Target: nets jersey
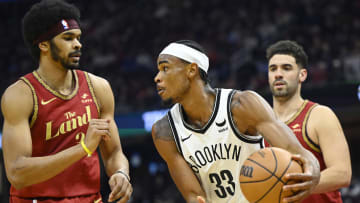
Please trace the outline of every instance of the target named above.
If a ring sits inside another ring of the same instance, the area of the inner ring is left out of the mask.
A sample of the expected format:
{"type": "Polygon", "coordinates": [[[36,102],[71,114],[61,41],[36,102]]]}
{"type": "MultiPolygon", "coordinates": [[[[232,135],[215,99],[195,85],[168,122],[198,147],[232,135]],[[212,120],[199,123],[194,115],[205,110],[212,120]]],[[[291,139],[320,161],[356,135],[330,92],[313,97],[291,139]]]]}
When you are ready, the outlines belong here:
{"type": "Polygon", "coordinates": [[[248,156],[262,147],[262,137],[258,136],[248,136],[239,132],[235,126],[232,117],[230,109],[230,104],[235,91],[230,89],[216,89],[216,96],[215,103],[212,114],[207,124],[202,129],[195,129],[185,122],[184,117],[183,110],[180,104],[174,105],[168,113],[168,117],[178,150],[182,155],[196,175],[205,192],[209,202],[224,203],[231,203],[248,202],[243,195],[240,189],[239,182],[239,178],[241,166],[248,156]]]}
{"type": "MultiPolygon", "coordinates": [[[[91,82],[87,73],[79,70],[74,70],[73,75],[75,82],[75,87],[72,93],[65,96],[49,87],[36,71],[28,74],[21,78],[32,90],[34,104],[33,113],[29,120],[32,142],[32,157],[39,157],[52,155],[78,144],[85,136],[88,126],[89,121],[94,118],[99,118],[99,109],[91,82]]],[[[11,186],[10,195],[24,198],[45,197],[70,197],[93,194],[100,192],[100,170],[99,159],[97,153],[93,153],[92,157],[84,157],[57,175],[43,182],[20,189],[19,190],[11,186]]]]}

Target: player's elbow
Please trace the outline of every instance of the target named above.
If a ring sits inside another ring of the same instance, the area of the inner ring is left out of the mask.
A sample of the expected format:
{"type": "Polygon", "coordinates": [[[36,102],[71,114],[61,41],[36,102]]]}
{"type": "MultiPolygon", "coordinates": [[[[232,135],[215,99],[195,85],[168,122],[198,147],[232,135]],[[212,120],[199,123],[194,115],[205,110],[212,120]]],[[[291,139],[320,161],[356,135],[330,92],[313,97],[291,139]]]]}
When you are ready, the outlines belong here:
{"type": "Polygon", "coordinates": [[[26,182],[26,178],[24,176],[25,172],[16,167],[12,167],[11,170],[9,167],[7,171],[6,169],[6,174],[9,181],[12,186],[18,190],[23,188],[27,186],[26,182]]]}
{"type": "Polygon", "coordinates": [[[22,189],[22,188],[26,187],[25,183],[18,175],[12,174],[11,175],[7,175],[9,181],[12,186],[13,187],[18,190],[22,189]]]}
{"type": "Polygon", "coordinates": [[[345,187],[349,187],[349,186],[351,182],[352,172],[350,167],[350,169],[346,168],[342,168],[344,169],[338,169],[336,175],[336,177],[340,177],[342,178],[337,178],[338,182],[336,189],[345,188],[345,187]]]}
{"type": "Polygon", "coordinates": [[[343,184],[342,182],[341,188],[345,187],[349,187],[351,182],[352,174],[352,172],[351,167],[348,169],[346,169],[341,172],[341,176],[338,177],[344,177],[342,178],[343,180],[343,184]]]}

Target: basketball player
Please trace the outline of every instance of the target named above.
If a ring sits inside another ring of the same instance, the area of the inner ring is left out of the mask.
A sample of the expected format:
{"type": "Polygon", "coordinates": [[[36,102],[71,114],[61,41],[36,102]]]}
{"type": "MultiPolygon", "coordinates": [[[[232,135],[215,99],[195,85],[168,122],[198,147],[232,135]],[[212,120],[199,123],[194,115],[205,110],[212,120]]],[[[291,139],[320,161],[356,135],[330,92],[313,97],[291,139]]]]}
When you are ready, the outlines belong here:
{"type": "Polygon", "coordinates": [[[109,196],[109,202],[122,198],[117,202],[126,203],[132,192],[132,187],[130,183],[128,162],[122,150],[114,117],[114,98],[109,83],[104,79],[83,71],[77,70],[81,54],[81,46],[80,12],[76,7],[60,0],[44,0],[32,6],[23,19],[23,34],[25,42],[39,65],[36,70],[22,77],[8,88],[3,95],[1,105],[4,118],[3,135],[3,151],[7,176],[11,184],[10,203],[43,203],[58,202],[62,203],[75,202],[102,202],[100,194],[100,175],[99,158],[96,151],[99,147],[107,173],[110,177],[109,184],[112,191],[109,196]]]}
{"type": "Polygon", "coordinates": [[[274,146],[283,148],[295,154],[301,154],[304,165],[305,173],[295,174],[294,180],[302,182],[294,186],[303,192],[285,199],[289,201],[301,200],[312,191],[319,179],[319,169],[317,161],[313,155],[302,147],[289,128],[280,121],[276,119],[274,114],[267,102],[257,94],[251,91],[240,91],[228,89],[215,89],[210,86],[207,79],[207,71],[209,67],[209,61],[202,47],[194,41],[183,40],[168,45],[160,54],[157,61],[158,65],[158,73],[155,78],[158,93],[164,102],[169,104],[176,103],[167,114],[153,125],[152,132],[153,141],[159,153],[166,162],[173,180],[188,203],[192,202],[231,203],[247,202],[240,189],[239,182],[239,176],[242,163],[249,155],[262,147],[262,139],[261,134],[274,146]]]}
{"type": "MultiPolygon", "coordinates": [[[[320,163],[321,177],[319,183],[308,198],[302,202],[331,203],[337,203],[342,202],[338,188],[347,187],[350,183],[352,172],[348,145],[338,119],[331,109],[327,107],[302,98],[301,93],[301,84],[307,79],[308,56],[303,50],[302,46],[293,41],[280,41],[268,47],[266,56],[269,61],[268,68],[268,79],[271,91],[273,95],[273,107],[276,117],[287,124],[292,130],[302,145],[307,149],[313,153],[320,163]]],[[[293,187],[289,185],[288,189],[293,187]]]]}

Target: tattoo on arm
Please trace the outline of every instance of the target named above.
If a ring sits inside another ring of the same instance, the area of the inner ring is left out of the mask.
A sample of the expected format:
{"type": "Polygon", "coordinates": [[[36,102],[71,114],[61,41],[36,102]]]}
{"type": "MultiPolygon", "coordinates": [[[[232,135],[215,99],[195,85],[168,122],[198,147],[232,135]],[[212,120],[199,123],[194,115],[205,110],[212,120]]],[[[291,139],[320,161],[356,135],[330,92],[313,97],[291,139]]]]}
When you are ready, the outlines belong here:
{"type": "Polygon", "coordinates": [[[174,139],[170,125],[169,121],[168,120],[167,115],[166,115],[155,124],[156,133],[155,134],[155,139],[161,139],[167,141],[173,141],[174,139]]]}

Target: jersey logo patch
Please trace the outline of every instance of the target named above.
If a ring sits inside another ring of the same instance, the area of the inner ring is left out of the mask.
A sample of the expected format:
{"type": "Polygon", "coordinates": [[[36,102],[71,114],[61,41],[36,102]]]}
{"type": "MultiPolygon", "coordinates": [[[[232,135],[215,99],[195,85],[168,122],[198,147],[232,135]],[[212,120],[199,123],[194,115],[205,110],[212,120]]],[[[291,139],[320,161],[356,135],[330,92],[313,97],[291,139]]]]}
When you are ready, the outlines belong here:
{"type": "Polygon", "coordinates": [[[298,124],[299,123],[295,124],[292,126],[291,127],[294,133],[297,132],[301,132],[301,129],[299,127],[301,126],[298,124]]]}
{"type": "Polygon", "coordinates": [[[226,120],[224,118],[224,121],[219,123],[215,122],[215,123],[218,127],[222,127],[223,126],[226,124],[226,120]]]}
{"type": "Polygon", "coordinates": [[[56,99],[56,97],[55,97],[53,98],[52,98],[46,101],[42,100],[41,99],[41,104],[44,105],[46,105],[50,103],[56,99]]]}
{"type": "Polygon", "coordinates": [[[182,142],[186,141],[188,139],[193,135],[191,133],[189,136],[181,139],[182,142]]]}
{"type": "Polygon", "coordinates": [[[85,93],[80,97],[84,99],[89,96],[88,95],[88,94],[85,93]]]}

